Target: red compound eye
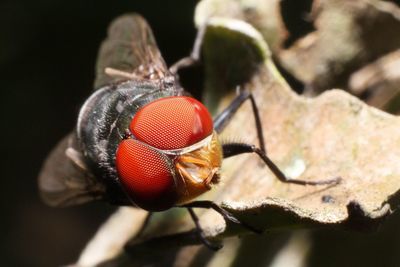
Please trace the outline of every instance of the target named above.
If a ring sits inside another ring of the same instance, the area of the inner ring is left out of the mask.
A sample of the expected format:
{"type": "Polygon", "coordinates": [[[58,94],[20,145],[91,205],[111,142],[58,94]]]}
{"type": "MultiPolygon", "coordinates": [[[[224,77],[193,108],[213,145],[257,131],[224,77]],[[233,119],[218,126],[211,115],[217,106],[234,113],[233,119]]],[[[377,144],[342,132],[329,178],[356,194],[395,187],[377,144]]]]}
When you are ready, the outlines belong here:
{"type": "Polygon", "coordinates": [[[173,96],[159,99],[144,106],[136,113],[130,125],[130,130],[137,139],[157,148],[166,150],[183,148],[200,141],[211,134],[213,130],[213,124],[212,119],[206,107],[194,98],[182,96],[173,96]]]}
{"type": "Polygon", "coordinates": [[[159,152],[136,140],[128,139],[120,143],[116,153],[116,166],[119,178],[124,188],[133,201],[139,206],[144,209],[154,211],[164,210],[170,208],[174,203],[176,198],[175,193],[175,187],[174,178],[168,163],[168,158],[159,152]]]}

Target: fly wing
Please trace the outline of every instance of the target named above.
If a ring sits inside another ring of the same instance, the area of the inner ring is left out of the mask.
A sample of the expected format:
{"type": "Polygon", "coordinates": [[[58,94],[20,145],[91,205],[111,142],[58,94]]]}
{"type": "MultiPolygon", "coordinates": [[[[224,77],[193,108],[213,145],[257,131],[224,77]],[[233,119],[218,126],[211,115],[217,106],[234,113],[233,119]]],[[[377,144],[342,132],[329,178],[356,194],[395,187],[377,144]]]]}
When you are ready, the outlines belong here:
{"type": "Polygon", "coordinates": [[[59,206],[59,207],[75,205],[98,199],[105,198],[105,189],[103,185],[97,181],[89,171],[84,162],[83,157],[77,148],[75,133],[72,133],[63,138],[50,154],[45,162],[39,175],[39,189],[41,196],[45,203],[51,206],[59,206]]]}
{"type": "Polygon", "coordinates": [[[135,14],[121,16],[112,22],[108,30],[108,36],[101,46],[99,51],[96,69],[96,73],[95,88],[97,89],[110,83],[124,81],[124,80],[146,78],[146,79],[161,78],[169,71],[157,46],[155,39],[149,26],[145,19],[139,15],[135,14]],[[114,70],[114,74],[106,73],[106,68],[114,70]]]}

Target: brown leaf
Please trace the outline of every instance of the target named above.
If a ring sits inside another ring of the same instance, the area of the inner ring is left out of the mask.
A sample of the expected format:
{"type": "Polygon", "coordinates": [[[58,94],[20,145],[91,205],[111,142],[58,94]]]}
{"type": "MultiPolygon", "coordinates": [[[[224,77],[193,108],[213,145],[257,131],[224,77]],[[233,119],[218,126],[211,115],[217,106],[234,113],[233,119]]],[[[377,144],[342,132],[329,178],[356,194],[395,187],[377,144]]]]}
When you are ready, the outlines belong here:
{"type": "MultiPolygon", "coordinates": [[[[400,142],[400,132],[399,119],[364,104],[354,97],[340,90],[332,90],[314,99],[309,99],[296,95],[281,78],[271,62],[270,58],[266,58],[266,64],[261,66],[248,83],[241,86],[252,90],[259,106],[268,154],[277,165],[289,176],[296,179],[321,180],[342,176],[343,182],[336,186],[302,186],[283,183],[277,180],[255,155],[245,155],[226,160],[223,166],[223,185],[214,192],[217,201],[222,201],[224,205],[248,223],[266,229],[305,225],[339,225],[361,229],[371,227],[397,205],[396,196],[400,187],[400,169],[397,164],[400,159],[400,152],[392,148],[400,142]]],[[[244,35],[257,38],[257,35],[237,21],[220,20],[214,19],[208,30],[216,34],[206,34],[205,42],[231,42],[240,38],[227,38],[227,36],[244,35]],[[230,31],[230,35],[216,33],[222,31],[230,31]]],[[[254,124],[250,105],[245,105],[235,116],[224,134],[245,139],[253,144],[257,144],[254,124]]],[[[207,83],[223,85],[219,80],[232,70],[231,65],[224,65],[225,60],[219,63],[219,72],[207,78],[214,81],[207,83]]],[[[208,211],[204,222],[213,229],[212,234],[222,233],[220,226],[215,226],[215,215],[208,211]]],[[[247,45],[258,45],[260,53],[267,55],[263,41],[260,37],[247,45]]],[[[219,58],[207,59],[208,52],[204,51],[206,63],[218,64],[219,58]]],[[[244,54],[238,49],[233,53],[242,60],[244,54]]],[[[219,55],[214,51],[212,55],[219,55]]]]}

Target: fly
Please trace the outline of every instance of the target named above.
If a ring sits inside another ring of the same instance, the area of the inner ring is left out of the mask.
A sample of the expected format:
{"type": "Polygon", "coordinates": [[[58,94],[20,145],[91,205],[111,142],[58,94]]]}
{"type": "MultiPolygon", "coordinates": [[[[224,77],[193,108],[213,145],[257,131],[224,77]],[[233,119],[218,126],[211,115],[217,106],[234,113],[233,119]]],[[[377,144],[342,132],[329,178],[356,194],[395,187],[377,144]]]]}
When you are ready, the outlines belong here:
{"type": "Polygon", "coordinates": [[[96,89],[83,105],[79,113],[76,129],[55,148],[46,161],[39,178],[39,186],[42,196],[46,203],[55,206],[66,206],[101,199],[116,205],[131,205],[150,211],[161,211],[176,207],[187,208],[196,225],[201,241],[211,249],[220,248],[205,239],[193,208],[211,208],[221,214],[226,221],[233,222],[258,233],[259,230],[237,219],[230,213],[211,201],[194,201],[195,198],[208,191],[220,181],[220,169],[223,159],[245,153],[256,153],[281,182],[305,185],[320,185],[337,183],[339,178],[320,181],[312,181],[288,179],[268,157],[266,153],[260,118],[255,99],[249,91],[241,91],[229,106],[213,119],[205,106],[186,92],[178,82],[177,71],[199,59],[201,41],[204,29],[200,31],[191,57],[185,58],[168,69],[159,51],[150,28],[145,20],[139,15],[122,16],[112,23],[106,40],[102,45],[97,66],[96,89]],[[220,143],[219,134],[229,122],[242,104],[247,100],[251,102],[260,147],[251,144],[241,143],[220,143]]]}

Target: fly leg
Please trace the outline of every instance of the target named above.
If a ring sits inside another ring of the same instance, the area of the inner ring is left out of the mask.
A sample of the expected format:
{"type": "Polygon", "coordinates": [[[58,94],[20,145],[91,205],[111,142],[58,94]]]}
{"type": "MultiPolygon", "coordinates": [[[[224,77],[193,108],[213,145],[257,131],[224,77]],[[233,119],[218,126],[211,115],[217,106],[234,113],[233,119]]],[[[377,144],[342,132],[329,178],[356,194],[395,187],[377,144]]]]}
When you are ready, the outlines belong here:
{"type": "MultiPolygon", "coordinates": [[[[196,201],[182,205],[183,206],[176,206],[179,208],[186,208],[188,211],[196,227],[195,231],[191,231],[175,234],[152,238],[137,243],[137,242],[128,243],[125,247],[126,251],[130,254],[134,255],[138,253],[136,250],[138,245],[144,247],[149,247],[153,249],[160,245],[163,249],[168,244],[172,247],[177,246],[193,245],[198,244],[199,239],[208,249],[215,251],[219,250],[223,246],[219,243],[214,243],[207,239],[203,230],[200,225],[198,217],[193,210],[193,208],[201,208],[212,209],[219,213],[224,218],[227,223],[231,223],[239,225],[249,230],[258,234],[263,232],[245,223],[240,221],[232,214],[228,211],[222,208],[213,202],[204,200],[205,201],[196,201]]],[[[147,217],[146,220],[147,221],[149,217],[147,217]]]]}
{"type": "Polygon", "coordinates": [[[188,207],[187,209],[196,227],[197,233],[202,243],[211,250],[217,251],[218,250],[222,248],[222,245],[218,244],[214,244],[209,241],[205,236],[204,232],[200,225],[199,220],[199,219],[191,207],[188,207]]]}
{"type": "Polygon", "coordinates": [[[249,91],[244,90],[233,100],[231,104],[214,119],[214,127],[217,132],[221,132],[230,121],[233,116],[244,102],[249,99],[251,103],[253,111],[257,133],[260,147],[259,148],[252,144],[240,143],[228,143],[223,145],[223,156],[226,158],[246,153],[253,153],[257,154],[274,174],[281,182],[303,185],[330,185],[337,184],[341,181],[341,177],[337,177],[330,179],[314,181],[301,180],[288,178],[284,174],[273,162],[267,155],[264,140],[261,122],[258,109],[254,98],[249,91]]]}
{"type": "Polygon", "coordinates": [[[285,176],[283,172],[278,168],[266,154],[263,150],[253,145],[244,143],[229,143],[223,145],[223,152],[224,158],[226,158],[237,155],[245,153],[256,153],[264,162],[277,178],[282,182],[287,183],[291,183],[301,185],[332,185],[340,183],[342,177],[337,177],[329,179],[324,180],[312,181],[296,179],[292,179],[285,176]]]}
{"type": "Polygon", "coordinates": [[[200,27],[200,28],[197,33],[197,35],[195,41],[194,46],[190,55],[181,59],[172,65],[169,69],[171,73],[176,74],[180,70],[178,69],[184,68],[198,64],[200,62],[201,50],[202,43],[206,29],[206,24],[205,24],[200,27]]]}
{"type": "Polygon", "coordinates": [[[200,201],[194,201],[180,206],[188,209],[190,215],[196,226],[200,240],[209,248],[213,250],[218,250],[223,246],[213,244],[208,240],[207,240],[201,227],[199,223],[199,220],[196,214],[194,213],[193,208],[201,208],[212,209],[221,215],[227,223],[231,223],[239,225],[248,230],[261,235],[262,231],[238,219],[232,214],[228,211],[221,207],[217,204],[211,201],[205,200],[200,201]]]}
{"type": "Polygon", "coordinates": [[[252,94],[247,90],[241,90],[240,92],[227,108],[224,110],[214,118],[214,129],[218,132],[216,133],[221,133],[223,130],[231,120],[241,106],[246,100],[250,100],[252,106],[255,122],[260,148],[262,151],[266,152],[264,138],[263,134],[261,121],[258,109],[254,98],[252,94]]]}

